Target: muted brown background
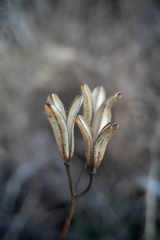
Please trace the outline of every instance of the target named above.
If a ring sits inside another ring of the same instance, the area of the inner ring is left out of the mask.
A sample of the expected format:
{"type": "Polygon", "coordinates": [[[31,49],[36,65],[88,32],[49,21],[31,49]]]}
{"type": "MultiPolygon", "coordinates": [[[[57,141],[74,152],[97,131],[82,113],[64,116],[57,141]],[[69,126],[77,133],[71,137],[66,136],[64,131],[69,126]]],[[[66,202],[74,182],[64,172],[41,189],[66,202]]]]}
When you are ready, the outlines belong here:
{"type": "MultiPolygon", "coordinates": [[[[25,1],[7,1],[0,1],[0,238],[6,240],[33,240],[58,239],[67,213],[70,196],[67,176],[63,162],[59,154],[50,125],[43,112],[44,105],[48,95],[55,92],[63,102],[66,110],[77,95],[81,94],[80,87],[81,83],[87,83],[92,90],[100,84],[104,87],[108,96],[117,91],[122,92],[122,99],[112,107],[112,119],[120,124],[119,130],[110,141],[103,161],[98,169],[91,191],[77,202],[75,214],[68,235],[67,240],[133,240],[142,239],[150,240],[159,239],[160,233],[160,223],[159,200],[160,195],[159,172],[160,95],[160,1],[142,0],[96,0],[90,1],[80,0],[76,1],[70,0],[45,1],[41,0],[25,1]]],[[[77,126],[75,126],[75,153],[71,163],[74,184],[85,161],[83,139],[77,126]]],[[[86,170],[79,189],[83,190],[88,183],[89,171],[86,170]]]]}

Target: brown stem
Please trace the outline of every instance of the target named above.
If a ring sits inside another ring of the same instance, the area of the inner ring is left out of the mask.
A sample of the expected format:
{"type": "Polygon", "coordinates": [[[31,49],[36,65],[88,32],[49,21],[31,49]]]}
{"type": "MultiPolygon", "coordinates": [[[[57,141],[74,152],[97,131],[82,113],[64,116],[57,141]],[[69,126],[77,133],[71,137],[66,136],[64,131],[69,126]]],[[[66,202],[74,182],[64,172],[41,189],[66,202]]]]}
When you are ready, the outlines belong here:
{"type": "Polygon", "coordinates": [[[84,170],[86,168],[86,164],[80,174],[79,179],[78,177],[78,181],[76,185],[75,195],[74,196],[72,184],[72,179],[70,169],[69,163],[65,163],[66,168],[69,180],[70,189],[71,193],[72,199],[69,210],[69,212],[64,225],[61,236],[60,236],[59,240],[64,240],[64,238],[65,238],[69,228],[73,215],[76,202],[76,200],[86,193],[88,192],[91,187],[93,181],[93,177],[95,173],[94,171],[90,173],[90,180],[87,188],[79,195],[78,194],[78,185],[84,170]]]}
{"type": "Polygon", "coordinates": [[[70,167],[69,163],[65,163],[67,162],[63,163],[65,164],[69,180],[70,191],[71,193],[72,201],[70,205],[69,212],[67,217],[63,228],[62,233],[59,240],[64,240],[65,237],[68,231],[68,229],[70,225],[73,215],[76,202],[76,200],[74,196],[72,182],[72,178],[71,174],[70,167]]]}
{"type": "Polygon", "coordinates": [[[74,197],[73,188],[72,183],[72,179],[71,174],[70,167],[69,163],[64,163],[66,167],[67,172],[69,180],[69,183],[72,200],[74,197]]]}
{"type": "Polygon", "coordinates": [[[92,185],[93,179],[93,175],[94,177],[95,173],[93,170],[90,174],[90,178],[88,186],[83,192],[76,196],[76,199],[80,198],[82,196],[87,193],[90,189],[92,185]]]}
{"type": "Polygon", "coordinates": [[[63,228],[62,233],[59,240],[64,240],[65,237],[68,231],[68,229],[70,225],[73,215],[76,202],[76,200],[77,199],[73,198],[71,203],[70,206],[69,212],[67,217],[63,228]]]}
{"type": "Polygon", "coordinates": [[[78,187],[82,176],[84,171],[85,170],[87,166],[87,162],[86,162],[82,170],[81,171],[81,172],[78,179],[75,187],[74,195],[75,197],[78,193],[78,187]]]}

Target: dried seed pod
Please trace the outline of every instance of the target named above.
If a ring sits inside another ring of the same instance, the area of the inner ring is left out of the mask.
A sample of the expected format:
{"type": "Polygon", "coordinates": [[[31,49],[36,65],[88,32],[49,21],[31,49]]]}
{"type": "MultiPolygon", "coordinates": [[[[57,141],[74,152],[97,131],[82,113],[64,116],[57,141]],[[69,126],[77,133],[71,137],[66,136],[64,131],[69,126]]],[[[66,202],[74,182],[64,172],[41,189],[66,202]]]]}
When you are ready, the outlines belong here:
{"type": "Polygon", "coordinates": [[[48,96],[47,101],[47,102],[44,107],[45,111],[45,112],[53,130],[53,131],[59,151],[61,156],[64,160],[66,162],[68,162],[73,155],[74,149],[74,131],[75,119],[83,101],[83,96],[77,96],[73,101],[69,109],[67,117],[65,111],[63,104],[57,95],[53,94],[48,96]]]}
{"type": "Polygon", "coordinates": [[[93,166],[93,137],[92,130],[88,122],[83,116],[79,115],[76,118],[76,122],[78,125],[82,134],[84,141],[85,150],[85,154],[88,165],[92,168],[93,166]]]}
{"type": "Polygon", "coordinates": [[[95,171],[97,169],[101,162],[103,158],[107,145],[109,140],[118,128],[118,124],[116,123],[108,123],[101,131],[98,136],[96,140],[95,139],[94,150],[94,168],[93,170],[95,171]]]}
{"type": "Polygon", "coordinates": [[[66,161],[69,159],[69,148],[68,133],[67,126],[64,118],[57,108],[55,106],[48,103],[46,104],[45,105],[45,112],[47,116],[53,130],[56,141],[61,157],[66,161]]]}
{"type": "Polygon", "coordinates": [[[67,125],[69,141],[69,148],[70,156],[69,155],[70,159],[73,155],[74,149],[74,129],[75,121],[77,113],[79,110],[83,101],[83,96],[81,95],[82,96],[77,96],[73,101],[68,111],[67,120],[67,125]]]}
{"type": "Polygon", "coordinates": [[[93,100],[94,108],[94,112],[96,112],[101,105],[105,99],[106,98],[106,94],[104,88],[100,86],[96,87],[92,92],[93,100]]]}
{"type": "Polygon", "coordinates": [[[87,86],[89,85],[83,84],[81,85],[81,89],[83,96],[84,101],[83,102],[83,115],[90,125],[91,125],[92,122],[94,109],[93,108],[93,100],[91,91],[89,87],[87,86]]]}
{"type": "Polygon", "coordinates": [[[84,116],[77,116],[76,121],[82,133],[84,141],[86,159],[89,166],[95,172],[102,160],[109,140],[118,128],[118,124],[111,121],[111,108],[115,102],[116,102],[122,97],[120,92],[115,93],[106,100],[105,100],[105,91],[103,87],[98,87],[93,90],[92,95],[88,86],[85,83],[81,88],[84,99],[84,116]],[[94,108],[93,106],[94,103],[94,108]]]}
{"type": "Polygon", "coordinates": [[[112,107],[114,103],[116,103],[122,96],[120,92],[118,92],[112,95],[106,100],[105,101],[104,103],[109,106],[112,107]]]}

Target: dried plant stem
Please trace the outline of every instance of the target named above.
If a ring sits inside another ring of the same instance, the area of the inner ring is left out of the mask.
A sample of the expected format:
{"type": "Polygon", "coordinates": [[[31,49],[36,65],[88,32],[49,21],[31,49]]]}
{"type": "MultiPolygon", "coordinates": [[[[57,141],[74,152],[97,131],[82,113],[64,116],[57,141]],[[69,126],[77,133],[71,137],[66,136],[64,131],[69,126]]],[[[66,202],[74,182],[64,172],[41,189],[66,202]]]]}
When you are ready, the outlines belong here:
{"type": "Polygon", "coordinates": [[[94,176],[96,172],[92,171],[90,174],[90,178],[89,183],[86,189],[80,194],[76,197],[78,199],[79,198],[85,194],[89,191],[92,185],[93,180],[93,176],[94,176]]]}
{"type": "Polygon", "coordinates": [[[70,189],[72,200],[74,198],[73,187],[72,182],[72,178],[71,174],[70,167],[69,163],[64,163],[66,167],[67,173],[68,174],[69,182],[70,189]]]}
{"type": "Polygon", "coordinates": [[[83,173],[86,168],[87,165],[85,163],[85,165],[81,172],[77,182],[75,190],[75,194],[73,193],[72,178],[70,170],[70,166],[69,163],[65,163],[66,168],[69,180],[69,183],[71,195],[72,199],[69,210],[68,215],[65,222],[62,232],[61,236],[60,236],[59,240],[64,240],[66,236],[72,219],[76,202],[76,200],[88,192],[92,185],[93,179],[94,174],[95,176],[95,172],[91,172],[90,174],[90,178],[88,186],[80,195],[76,195],[78,194],[78,186],[83,173]]]}
{"type": "Polygon", "coordinates": [[[76,198],[73,198],[71,204],[70,205],[69,212],[64,225],[61,236],[59,240],[64,240],[65,237],[68,231],[68,229],[70,225],[73,215],[76,202],[76,198]]]}
{"type": "Polygon", "coordinates": [[[62,232],[62,233],[59,240],[64,240],[64,238],[65,238],[68,231],[68,229],[70,225],[73,215],[76,202],[76,197],[75,199],[73,191],[72,178],[70,168],[70,167],[69,163],[63,163],[65,164],[68,176],[70,189],[72,201],[71,202],[69,210],[68,215],[65,222],[62,232]]]}
{"type": "Polygon", "coordinates": [[[77,181],[75,188],[74,195],[76,196],[78,192],[78,188],[80,181],[85,169],[86,169],[87,165],[87,161],[82,169],[77,181]]]}

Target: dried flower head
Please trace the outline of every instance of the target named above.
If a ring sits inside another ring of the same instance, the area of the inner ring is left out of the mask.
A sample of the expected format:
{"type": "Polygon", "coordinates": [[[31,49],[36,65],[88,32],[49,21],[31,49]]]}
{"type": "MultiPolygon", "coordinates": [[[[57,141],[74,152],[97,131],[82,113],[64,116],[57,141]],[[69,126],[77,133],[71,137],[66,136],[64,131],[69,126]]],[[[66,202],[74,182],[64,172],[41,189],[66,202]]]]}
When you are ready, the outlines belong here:
{"type": "Polygon", "coordinates": [[[75,119],[78,112],[83,101],[83,96],[77,96],[73,101],[68,111],[68,112],[67,116],[63,105],[63,104],[59,98],[56,94],[52,94],[48,96],[45,106],[44,105],[45,112],[53,130],[53,131],[59,151],[61,156],[64,160],[67,164],[73,155],[74,149],[74,129],[75,119]]]}
{"type": "Polygon", "coordinates": [[[81,86],[81,90],[84,98],[83,107],[84,110],[83,113],[84,116],[79,115],[76,117],[76,121],[82,133],[84,139],[85,151],[87,162],[90,168],[95,172],[102,160],[109,140],[118,128],[118,123],[111,122],[111,108],[115,102],[117,102],[121,98],[121,94],[119,91],[105,100],[105,95],[106,97],[105,91],[103,87],[97,87],[91,92],[90,88],[85,84],[81,86]]]}

